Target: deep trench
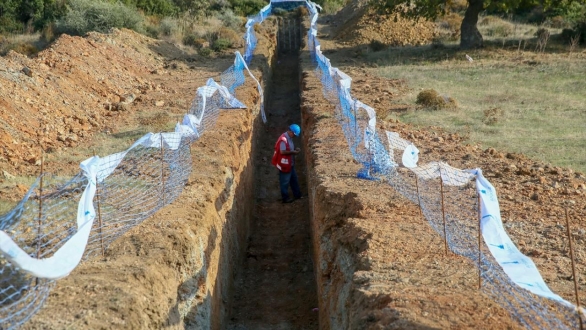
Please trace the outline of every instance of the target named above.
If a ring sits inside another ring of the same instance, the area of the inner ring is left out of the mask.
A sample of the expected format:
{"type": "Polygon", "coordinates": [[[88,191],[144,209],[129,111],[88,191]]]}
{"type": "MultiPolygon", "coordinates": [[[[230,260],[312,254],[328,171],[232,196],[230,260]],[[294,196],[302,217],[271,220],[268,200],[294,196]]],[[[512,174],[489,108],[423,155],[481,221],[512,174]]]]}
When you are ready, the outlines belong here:
{"type": "MultiPolygon", "coordinates": [[[[255,170],[255,204],[254,215],[251,221],[247,248],[243,263],[236,271],[236,277],[227,328],[232,330],[275,329],[318,329],[318,321],[317,296],[311,249],[310,220],[308,198],[299,199],[290,204],[282,204],[279,187],[278,170],[271,165],[274,145],[279,135],[286,131],[291,122],[301,125],[299,90],[299,43],[283,38],[279,42],[284,43],[284,47],[279,47],[278,57],[274,64],[271,90],[268,96],[266,110],[268,121],[259,138],[254,158],[255,170]]],[[[303,195],[307,197],[307,187],[302,138],[293,138],[296,147],[302,147],[302,152],[296,157],[295,166],[303,195]]],[[[291,36],[288,30],[286,37],[291,36]]]]}

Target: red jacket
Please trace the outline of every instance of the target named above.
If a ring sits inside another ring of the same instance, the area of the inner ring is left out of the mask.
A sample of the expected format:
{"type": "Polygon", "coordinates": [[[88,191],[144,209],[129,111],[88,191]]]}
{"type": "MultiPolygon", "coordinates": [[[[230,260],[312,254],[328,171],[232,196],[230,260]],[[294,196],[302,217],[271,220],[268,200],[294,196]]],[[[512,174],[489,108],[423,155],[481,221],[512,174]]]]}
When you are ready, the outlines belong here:
{"type": "Polygon", "coordinates": [[[289,150],[290,148],[287,137],[284,135],[288,132],[284,132],[279,138],[276,143],[274,148],[274,152],[272,160],[272,165],[276,166],[281,172],[287,173],[291,171],[292,165],[292,154],[284,155],[281,154],[280,145],[281,142],[285,142],[286,150],[289,150]]]}

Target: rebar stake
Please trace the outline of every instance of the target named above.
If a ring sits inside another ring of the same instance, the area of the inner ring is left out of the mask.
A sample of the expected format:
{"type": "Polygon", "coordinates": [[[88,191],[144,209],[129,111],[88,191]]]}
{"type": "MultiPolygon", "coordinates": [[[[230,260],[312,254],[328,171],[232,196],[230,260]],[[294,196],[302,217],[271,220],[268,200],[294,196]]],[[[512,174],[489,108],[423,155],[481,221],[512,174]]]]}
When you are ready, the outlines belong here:
{"type": "Polygon", "coordinates": [[[37,249],[36,258],[40,258],[41,243],[42,223],[42,217],[43,201],[42,197],[43,193],[43,187],[44,165],[44,152],[42,146],[41,147],[41,160],[40,158],[41,164],[40,173],[39,196],[39,206],[38,221],[37,244],[37,249]]]}
{"type": "Polygon", "coordinates": [[[166,204],[165,191],[165,187],[164,168],[164,152],[163,135],[164,134],[160,133],[161,147],[161,172],[162,186],[162,190],[163,206],[167,205],[166,204]]]}
{"type": "Polygon", "coordinates": [[[569,242],[570,256],[571,257],[572,271],[574,282],[574,286],[577,306],[577,310],[580,323],[580,330],[584,330],[583,327],[583,322],[580,307],[580,301],[578,291],[578,280],[576,276],[574,256],[573,250],[572,239],[569,220],[568,212],[567,207],[565,210],[567,234],[569,242]]]}
{"type": "Polygon", "coordinates": [[[418,187],[418,178],[417,174],[414,174],[415,176],[416,189],[417,193],[419,207],[420,215],[423,216],[421,202],[420,195],[418,187]]]}
{"type": "MultiPolygon", "coordinates": [[[[105,254],[105,250],[103,237],[102,228],[103,224],[102,223],[101,211],[100,196],[99,184],[97,176],[96,177],[96,197],[98,213],[98,220],[99,230],[100,240],[102,255],[104,258],[105,254]]],[[[94,158],[96,155],[95,150],[94,152],[94,158]]]]}
{"type": "Polygon", "coordinates": [[[445,251],[447,256],[448,254],[448,245],[447,241],[446,224],[445,212],[444,203],[444,198],[443,183],[443,179],[441,175],[441,167],[440,170],[440,183],[441,201],[442,211],[443,227],[445,243],[445,251]]]}

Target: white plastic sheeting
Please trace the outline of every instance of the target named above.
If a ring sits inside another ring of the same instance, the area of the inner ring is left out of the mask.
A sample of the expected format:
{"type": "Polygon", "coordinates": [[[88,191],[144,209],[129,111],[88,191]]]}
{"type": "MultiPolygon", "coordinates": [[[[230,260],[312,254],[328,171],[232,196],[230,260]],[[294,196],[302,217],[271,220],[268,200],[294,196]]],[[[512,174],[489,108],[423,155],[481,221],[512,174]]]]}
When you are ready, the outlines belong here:
{"type": "Polygon", "coordinates": [[[512,281],[521,287],[537,295],[561,302],[570,306],[574,306],[573,305],[551,291],[542,278],[536,266],[531,259],[520,252],[507,234],[502,223],[496,190],[488,180],[483,175],[481,169],[477,169],[468,171],[472,174],[476,176],[476,185],[477,191],[480,197],[481,213],[481,225],[482,235],[491,253],[502,268],[512,281]]]}
{"type": "Polygon", "coordinates": [[[77,222],[78,231],[57,251],[51,257],[42,259],[33,258],[16,244],[4,231],[0,231],[0,251],[4,257],[23,271],[37,277],[49,279],[58,279],[67,276],[79,263],[84,253],[93,222],[96,216],[92,201],[96,190],[96,181],[98,157],[93,157],[81,163],[81,167],[84,173],[89,180],[87,187],[83,193],[78,205],[77,222]]]}

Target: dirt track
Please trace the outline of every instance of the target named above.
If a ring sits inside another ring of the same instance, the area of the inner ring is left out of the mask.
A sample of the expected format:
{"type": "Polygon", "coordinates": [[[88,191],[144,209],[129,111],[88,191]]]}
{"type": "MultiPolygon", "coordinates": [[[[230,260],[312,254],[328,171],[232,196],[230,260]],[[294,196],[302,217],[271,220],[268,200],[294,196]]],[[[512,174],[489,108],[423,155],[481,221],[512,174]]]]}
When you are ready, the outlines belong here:
{"type": "MultiPolygon", "coordinates": [[[[42,311],[24,327],[33,329],[90,328],[220,328],[229,323],[233,328],[293,324],[303,328],[314,328],[317,315],[311,310],[319,305],[319,328],[346,329],[519,328],[505,310],[475,289],[477,269],[463,258],[445,255],[433,247],[441,246],[441,240],[419,214],[417,207],[379,183],[355,179],[358,166],[352,159],[335,118],[332,106],[325,100],[306,53],[302,53],[301,112],[306,166],[308,201],[289,205],[296,219],[305,219],[305,202],[310,209],[313,258],[303,253],[309,249],[306,234],[296,232],[284,247],[254,245],[264,232],[283,235],[267,220],[280,212],[275,170],[267,165],[274,141],[286,124],[283,118],[269,116],[268,132],[259,133],[260,125],[254,111],[258,95],[250,80],[236,95],[252,108],[248,111],[224,112],[215,128],[193,145],[194,171],[181,198],[110,246],[107,258],[84,263],[67,278],[59,281],[42,311]],[[246,279],[262,279],[277,286],[263,292],[246,279]],[[285,264],[291,251],[299,251],[299,264],[285,264]],[[233,265],[240,265],[245,256],[247,263],[238,281],[233,265]],[[273,306],[282,306],[286,317],[277,312],[262,313],[273,306]],[[311,293],[310,277],[316,278],[317,295],[311,293]],[[255,311],[249,293],[263,309],[255,311]],[[278,249],[282,254],[277,259],[267,258],[278,249]],[[301,300],[289,293],[301,289],[301,300]],[[292,299],[271,302],[267,297],[292,299]],[[252,244],[246,247],[249,232],[252,244]]],[[[3,111],[12,128],[27,136],[5,148],[4,155],[15,157],[34,147],[34,134],[16,121],[20,115],[39,112],[39,90],[26,85],[29,95],[20,86],[42,80],[47,85],[73,78],[66,90],[95,83],[82,80],[79,71],[93,71],[96,77],[106,76],[130,87],[118,89],[95,78],[97,86],[106,85],[104,99],[90,101],[94,92],[72,94],[89,97],[70,102],[70,112],[101,118],[78,140],[56,141],[52,168],[77,168],[77,160],[64,160],[67,152],[75,152],[77,158],[84,158],[99,130],[132,137],[139,116],[166,110],[175,116],[186,111],[195,88],[230,65],[232,55],[212,61],[196,58],[169,45],[134,37],[133,33],[125,31],[111,37],[67,38],[54,46],[65,61],[43,68],[43,59],[24,59],[14,54],[1,60],[19,80],[2,85],[3,111]],[[119,95],[147,85],[140,101],[123,113],[104,109],[103,102],[120,102],[119,95]],[[91,47],[92,38],[102,41],[90,61],[68,62],[68,58],[85,58],[80,48],[91,47]],[[44,74],[27,78],[18,73],[23,63],[44,74]],[[141,63],[136,72],[126,68],[141,63]],[[73,141],[77,148],[66,146],[73,141]]],[[[573,283],[562,223],[565,200],[573,201],[570,215],[575,219],[584,219],[584,176],[570,170],[536,162],[519,155],[467,144],[461,138],[436,128],[417,129],[402,123],[380,123],[414,142],[422,151],[420,163],[441,159],[458,168],[481,167],[498,190],[506,229],[523,252],[531,256],[553,291],[573,302],[573,283]]],[[[366,64],[347,62],[354,50],[325,39],[322,44],[333,64],[354,77],[353,92],[356,97],[379,108],[390,108],[393,95],[406,88],[405,82],[382,79],[366,64]]],[[[273,57],[274,32],[263,32],[252,69],[268,85],[271,81],[268,69],[273,57]]],[[[34,174],[36,159],[2,160],[12,174],[34,174]]],[[[586,269],[584,223],[575,224],[578,270],[586,269]]],[[[14,198],[23,190],[4,178],[4,196],[14,198]]],[[[47,103],[64,103],[56,88],[42,91],[55,98],[47,103]]],[[[46,121],[72,117],[62,110],[46,116],[46,121]]],[[[67,135],[79,131],[76,123],[69,123],[67,135]]],[[[581,276],[579,291],[586,293],[586,280],[581,276]]],[[[302,220],[289,229],[305,230],[302,220]]],[[[277,114],[278,101],[267,112],[277,114]]]]}

